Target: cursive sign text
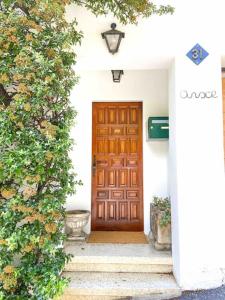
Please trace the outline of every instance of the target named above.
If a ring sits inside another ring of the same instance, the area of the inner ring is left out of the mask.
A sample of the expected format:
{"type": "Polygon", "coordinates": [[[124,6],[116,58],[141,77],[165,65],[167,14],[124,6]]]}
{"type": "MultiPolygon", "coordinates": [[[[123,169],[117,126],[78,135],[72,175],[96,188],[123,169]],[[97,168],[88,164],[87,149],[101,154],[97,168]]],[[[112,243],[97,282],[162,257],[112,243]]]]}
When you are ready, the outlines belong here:
{"type": "Polygon", "coordinates": [[[180,97],[183,99],[213,99],[218,98],[217,92],[215,90],[211,91],[198,91],[200,92],[192,91],[182,90],[180,93],[180,97]]]}

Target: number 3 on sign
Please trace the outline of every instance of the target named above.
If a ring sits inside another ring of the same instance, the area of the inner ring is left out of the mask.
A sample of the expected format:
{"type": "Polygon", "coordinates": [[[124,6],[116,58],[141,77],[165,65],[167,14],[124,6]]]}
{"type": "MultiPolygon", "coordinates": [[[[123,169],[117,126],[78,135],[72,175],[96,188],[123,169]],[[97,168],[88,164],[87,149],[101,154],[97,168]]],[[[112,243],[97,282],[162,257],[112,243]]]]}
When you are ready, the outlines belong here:
{"type": "Polygon", "coordinates": [[[200,47],[200,49],[194,48],[192,51],[192,58],[195,60],[199,59],[202,60],[203,58],[203,51],[200,47]]]}
{"type": "Polygon", "coordinates": [[[198,44],[196,44],[186,55],[189,59],[197,65],[198,65],[210,54],[207,51],[198,44]]]}

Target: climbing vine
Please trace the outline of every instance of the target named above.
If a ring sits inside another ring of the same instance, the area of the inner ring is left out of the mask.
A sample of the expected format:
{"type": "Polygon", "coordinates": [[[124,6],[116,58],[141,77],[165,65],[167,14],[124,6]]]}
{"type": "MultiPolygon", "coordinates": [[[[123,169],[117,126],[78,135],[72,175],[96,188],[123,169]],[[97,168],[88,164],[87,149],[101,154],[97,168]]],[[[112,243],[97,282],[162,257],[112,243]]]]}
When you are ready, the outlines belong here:
{"type": "Polygon", "coordinates": [[[76,179],[69,153],[74,142],[70,139],[70,130],[77,112],[70,105],[70,91],[76,83],[77,79],[72,67],[76,62],[76,56],[71,47],[81,42],[82,35],[77,29],[76,19],[72,22],[67,21],[65,17],[66,6],[72,4],[82,5],[97,15],[106,13],[110,11],[123,23],[136,23],[139,16],[161,15],[165,13],[172,13],[174,9],[169,6],[157,6],[145,0],[106,1],[44,0],[1,0],[0,5],[0,157],[0,299],[40,299],[44,300],[51,299],[62,292],[69,281],[62,276],[62,270],[70,257],[63,252],[63,244],[65,237],[63,231],[64,225],[66,196],[74,192],[76,185],[81,183],[76,179]]]}

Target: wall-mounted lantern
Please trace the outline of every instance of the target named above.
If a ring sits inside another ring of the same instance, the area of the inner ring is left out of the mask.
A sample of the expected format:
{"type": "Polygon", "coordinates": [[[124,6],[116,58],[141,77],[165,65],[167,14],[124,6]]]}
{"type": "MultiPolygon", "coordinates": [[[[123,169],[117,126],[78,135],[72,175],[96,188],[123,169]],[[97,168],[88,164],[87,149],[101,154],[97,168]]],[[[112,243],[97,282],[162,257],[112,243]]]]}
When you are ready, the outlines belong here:
{"type": "Polygon", "coordinates": [[[111,73],[112,71],[113,81],[113,82],[118,83],[120,82],[121,78],[121,77],[124,73],[124,71],[122,70],[112,70],[111,73]]]}
{"type": "Polygon", "coordinates": [[[118,52],[121,41],[121,39],[125,37],[125,33],[119,31],[114,28],[116,28],[116,24],[114,23],[112,23],[111,26],[112,29],[103,33],[102,34],[102,38],[105,39],[107,46],[108,49],[110,53],[114,54],[118,52]]]}

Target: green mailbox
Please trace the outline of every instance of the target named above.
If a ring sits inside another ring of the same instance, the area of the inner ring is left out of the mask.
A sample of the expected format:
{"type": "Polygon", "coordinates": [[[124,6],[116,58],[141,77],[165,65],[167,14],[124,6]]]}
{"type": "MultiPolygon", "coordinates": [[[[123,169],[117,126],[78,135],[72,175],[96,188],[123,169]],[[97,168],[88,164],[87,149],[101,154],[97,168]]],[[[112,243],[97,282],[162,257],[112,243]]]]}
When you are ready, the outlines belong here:
{"type": "Polygon", "coordinates": [[[169,117],[149,117],[148,120],[148,139],[152,140],[153,139],[164,140],[169,138],[169,117]]]}

